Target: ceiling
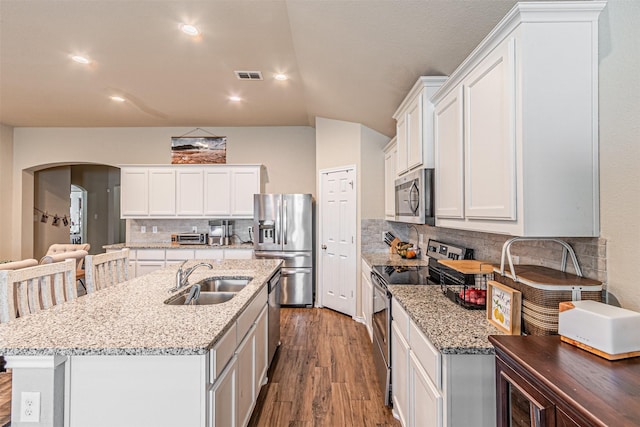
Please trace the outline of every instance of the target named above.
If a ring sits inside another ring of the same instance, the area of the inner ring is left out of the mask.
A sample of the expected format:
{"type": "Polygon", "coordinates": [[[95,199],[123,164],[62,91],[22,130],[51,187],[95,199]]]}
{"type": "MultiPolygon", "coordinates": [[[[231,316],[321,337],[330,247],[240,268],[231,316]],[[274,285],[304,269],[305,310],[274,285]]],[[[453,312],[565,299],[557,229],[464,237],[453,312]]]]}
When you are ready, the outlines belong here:
{"type": "Polygon", "coordinates": [[[515,4],[515,0],[299,0],[281,1],[259,0],[206,1],[114,0],[0,0],[0,123],[18,127],[273,126],[314,126],[316,116],[361,123],[388,136],[395,135],[394,111],[420,75],[449,75],[515,4]],[[262,71],[263,81],[239,81],[234,70],[262,71]],[[178,31],[181,22],[192,23],[202,31],[200,37],[192,38],[178,31]],[[82,54],[93,59],[87,66],[69,60],[72,54],[82,54]],[[277,82],[272,75],[283,71],[290,79],[277,82]],[[120,104],[109,99],[114,94],[128,99],[120,104]],[[243,100],[235,103],[228,100],[229,95],[241,96],[243,100]]]}

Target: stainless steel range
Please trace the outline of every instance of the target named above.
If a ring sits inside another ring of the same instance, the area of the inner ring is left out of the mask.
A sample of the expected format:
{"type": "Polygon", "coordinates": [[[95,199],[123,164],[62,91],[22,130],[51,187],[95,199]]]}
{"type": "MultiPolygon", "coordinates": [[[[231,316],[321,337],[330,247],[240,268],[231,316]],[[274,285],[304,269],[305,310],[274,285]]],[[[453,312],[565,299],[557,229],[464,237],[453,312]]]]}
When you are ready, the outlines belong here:
{"type": "Polygon", "coordinates": [[[374,361],[379,383],[382,389],[385,405],[392,406],[391,395],[392,391],[391,372],[391,364],[393,356],[391,350],[391,324],[393,317],[391,309],[391,294],[388,289],[388,285],[438,285],[449,280],[465,280],[464,277],[460,278],[457,272],[437,263],[438,259],[470,259],[474,256],[472,250],[429,239],[426,255],[429,257],[427,266],[406,266],[378,265],[372,267],[371,277],[373,285],[373,341],[374,361]]]}

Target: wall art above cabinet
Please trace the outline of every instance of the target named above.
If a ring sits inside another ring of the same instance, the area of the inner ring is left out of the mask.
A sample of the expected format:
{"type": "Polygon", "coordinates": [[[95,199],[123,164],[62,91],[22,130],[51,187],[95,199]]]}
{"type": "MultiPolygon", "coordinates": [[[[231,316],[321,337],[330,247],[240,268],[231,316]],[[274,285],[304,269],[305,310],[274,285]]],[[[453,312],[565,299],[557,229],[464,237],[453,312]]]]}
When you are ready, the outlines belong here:
{"type": "Polygon", "coordinates": [[[435,106],[434,118],[436,198],[436,226],[521,236],[552,236],[591,237],[599,235],[598,108],[598,17],[606,2],[597,1],[518,3],[458,68],[431,99],[435,106]]]}
{"type": "Polygon", "coordinates": [[[261,165],[152,165],[122,165],[121,170],[121,218],[199,218],[222,217],[253,218],[253,195],[261,192],[261,165]]]}
{"type": "Polygon", "coordinates": [[[397,162],[396,175],[401,175],[408,171],[418,167],[432,168],[434,164],[433,117],[433,106],[429,99],[448,78],[443,76],[421,76],[398,108],[393,117],[397,122],[397,162]]]}

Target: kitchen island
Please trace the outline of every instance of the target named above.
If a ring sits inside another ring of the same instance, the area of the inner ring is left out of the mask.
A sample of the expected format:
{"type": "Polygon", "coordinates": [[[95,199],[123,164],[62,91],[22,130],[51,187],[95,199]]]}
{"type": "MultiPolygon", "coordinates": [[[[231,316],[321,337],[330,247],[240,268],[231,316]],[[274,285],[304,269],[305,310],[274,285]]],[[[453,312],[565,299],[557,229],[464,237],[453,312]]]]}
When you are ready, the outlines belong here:
{"type": "MultiPolygon", "coordinates": [[[[21,422],[20,401],[23,392],[40,392],[39,426],[99,427],[104,426],[189,426],[240,425],[249,417],[260,387],[266,380],[266,331],[267,281],[281,266],[280,260],[218,260],[212,261],[213,269],[200,267],[190,276],[190,284],[211,277],[252,277],[251,282],[230,300],[222,304],[198,306],[173,306],[164,303],[173,295],[167,291],[174,286],[177,266],[171,266],[43,311],[0,325],[0,352],[7,360],[7,367],[13,369],[13,426],[35,425],[21,422]]],[[[197,263],[189,260],[186,267],[197,263]]]]}

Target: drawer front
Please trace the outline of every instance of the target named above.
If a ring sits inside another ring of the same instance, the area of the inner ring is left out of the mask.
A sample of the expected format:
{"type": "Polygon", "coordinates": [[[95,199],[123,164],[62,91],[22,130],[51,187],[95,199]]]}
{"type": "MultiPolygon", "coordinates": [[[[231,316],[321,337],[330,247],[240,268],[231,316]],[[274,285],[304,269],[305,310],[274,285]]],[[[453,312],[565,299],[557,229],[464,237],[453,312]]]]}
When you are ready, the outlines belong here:
{"type": "Polygon", "coordinates": [[[239,317],[237,322],[238,326],[237,333],[237,342],[241,342],[246,334],[254,323],[255,323],[258,316],[267,303],[267,286],[264,286],[262,290],[256,295],[247,308],[239,317]]]}
{"type": "Polygon", "coordinates": [[[440,389],[442,388],[441,383],[441,354],[432,344],[412,320],[410,323],[410,344],[416,358],[424,369],[433,383],[440,389]]]}
{"type": "Polygon", "coordinates": [[[236,338],[237,334],[237,326],[235,322],[210,352],[210,377],[209,382],[212,383],[219,377],[224,368],[232,357],[235,351],[237,344],[236,338]]]}
{"type": "Polygon", "coordinates": [[[224,249],[195,249],[195,259],[202,260],[202,259],[207,260],[220,260],[224,259],[224,249]]]}
{"type": "Polygon", "coordinates": [[[175,261],[190,260],[194,259],[194,251],[185,249],[166,249],[166,261],[175,261]]]}
{"type": "Polygon", "coordinates": [[[394,297],[392,300],[392,308],[391,312],[392,318],[397,324],[399,332],[402,332],[403,337],[409,344],[411,346],[409,331],[409,319],[408,315],[404,309],[400,305],[394,297]]]}
{"type": "Polygon", "coordinates": [[[144,250],[137,250],[137,260],[160,260],[165,261],[165,249],[146,249],[144,250]]]}

